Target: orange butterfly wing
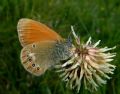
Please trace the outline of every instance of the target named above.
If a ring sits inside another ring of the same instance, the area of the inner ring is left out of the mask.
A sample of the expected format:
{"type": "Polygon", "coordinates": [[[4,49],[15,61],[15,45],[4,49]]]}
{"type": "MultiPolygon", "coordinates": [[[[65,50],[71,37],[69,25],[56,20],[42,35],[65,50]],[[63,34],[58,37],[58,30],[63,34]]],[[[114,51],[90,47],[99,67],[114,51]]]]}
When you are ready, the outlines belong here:
{"type": "Polygon", "coordinates": [[[20,19],[17,26],[18,33],[20,42],[21,42],[21,44],[23,47],[29,44],[40,41],[55,40],[62,40],[62,37],[56,33],[56,32],[49,28],[45,25],[41,23],[30,19],[24,18],[22,19],[20,19]]]}

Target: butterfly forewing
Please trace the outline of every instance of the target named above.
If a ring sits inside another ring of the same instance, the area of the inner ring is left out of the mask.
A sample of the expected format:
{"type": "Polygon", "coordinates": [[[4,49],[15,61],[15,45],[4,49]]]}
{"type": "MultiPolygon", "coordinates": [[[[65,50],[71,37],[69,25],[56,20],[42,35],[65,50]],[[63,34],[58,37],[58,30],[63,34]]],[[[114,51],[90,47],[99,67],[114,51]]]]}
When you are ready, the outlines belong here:
{"type": "Polygon", "coordinates": [[[53,40],[57,41],[55,40],[60,40],[62,39],[61,36],[59,36],[56,32],[45,25],[41,23],[30,19],[24,18],[22,19],[20,19],[17,26],[18,33],[20,42],[21,42],[21,44],[23,47],[29,44],[40,41],[53,40]]]}

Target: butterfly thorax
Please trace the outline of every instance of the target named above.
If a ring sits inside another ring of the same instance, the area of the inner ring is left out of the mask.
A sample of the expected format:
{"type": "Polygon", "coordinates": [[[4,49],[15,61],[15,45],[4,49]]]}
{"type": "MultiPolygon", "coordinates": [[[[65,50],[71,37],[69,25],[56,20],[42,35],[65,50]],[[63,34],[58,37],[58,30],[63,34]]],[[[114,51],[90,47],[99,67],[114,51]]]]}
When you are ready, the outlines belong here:
{"type": "Polygon", "coordinates": [[[56,43],[52,54],[54,54],[52,56],[55,62],[55,63],[59,63],[61,60],[65,60],[69,58],[71,55],[70,50],[71,48],[65,40],[63,41],[57,41],[56,43]]]}

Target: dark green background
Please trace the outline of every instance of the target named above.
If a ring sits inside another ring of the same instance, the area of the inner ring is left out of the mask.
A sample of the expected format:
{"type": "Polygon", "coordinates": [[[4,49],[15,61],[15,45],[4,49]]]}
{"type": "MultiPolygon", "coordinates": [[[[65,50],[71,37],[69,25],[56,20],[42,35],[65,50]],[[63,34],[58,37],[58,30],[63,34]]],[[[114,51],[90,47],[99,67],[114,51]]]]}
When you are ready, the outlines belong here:
{"type": "MultiPolygon", "coordinates": [[[[120,0],[65,0],[0,0],[0,94],[76,94],[76,92],[72,91],[65,87],[65,85],[59,78],[57,73],[56,73],[52,70],[48,71],[43,75],[41,77],[37,77],[33,76],[24,70],[24,69],[20,62],[20,52],[22,47],[21,46],[19,42],[16,27],[17,23],[20,18],[31,18],[39,21],[43,23],[44,23],[52,28],[64,37],[67,38],[69,33],[70,33],[70,26],[74,24],[75,30],[81,37],[81,41],[82,40],[86,41],[89,37],[90,36],[92,36],[94,43],[98,40],[102,40],[100,46],[103,47],[106,45],[109,47],[113,47],[115,45],[117,46],[116,50],[117,54],[114,61],[110,63],[117,65],[117,67],[114,75],[111,75],[113,79],[109,80],[107,84],[100,87],[97,92],[91,93],[92,94],[120,94],[120,39],[120,0]]],[[[86,90],[82,86],[80,93],[81,94],[90,94],[90,92],[86,90]]]]}

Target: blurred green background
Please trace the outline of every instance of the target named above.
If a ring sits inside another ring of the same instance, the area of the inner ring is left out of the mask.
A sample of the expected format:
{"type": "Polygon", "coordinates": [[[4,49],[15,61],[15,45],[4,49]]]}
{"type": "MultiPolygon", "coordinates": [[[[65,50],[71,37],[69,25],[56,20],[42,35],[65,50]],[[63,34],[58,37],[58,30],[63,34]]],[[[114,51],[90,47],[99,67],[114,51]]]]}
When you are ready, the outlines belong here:
{"type": "Polygon", "coordinates": [[[117,52],[117,56],[116,56],[114,61],[110,63],[117,65],[117,67],[114,75],[111,75],[113,79],[109,80],[107,84],[100,87],[97,92],[91,93],[82,87],[79,93],[80,94],[120,94],[120,39],[120,0],[65,0],[0,0],[0,94],[76,94],[76,92],[71,90],[70,89],[65,87],[65,83],[60,80],[57,73],[54,72],[54,70],[47,71],[45,74],[40,77],[36,77],[30,74],[26,71],[24,69],[20,62],[20,52],[22,48],[19,42],[16,27],[17,23],[20,18],[30,18],[41,22],[46,24],[47,25],[52,28],[64,37],[66,38],[70,32],[70,27],[72,24],[75,28],[75,31],[80,35],[82,40],[87,40],[89,36],[92,36],[94,42],[98,40],[102,40],[100,46],[103,47],[106,45],[109,47],[116,45],[117,47],[115,51],[117,52]]]}

